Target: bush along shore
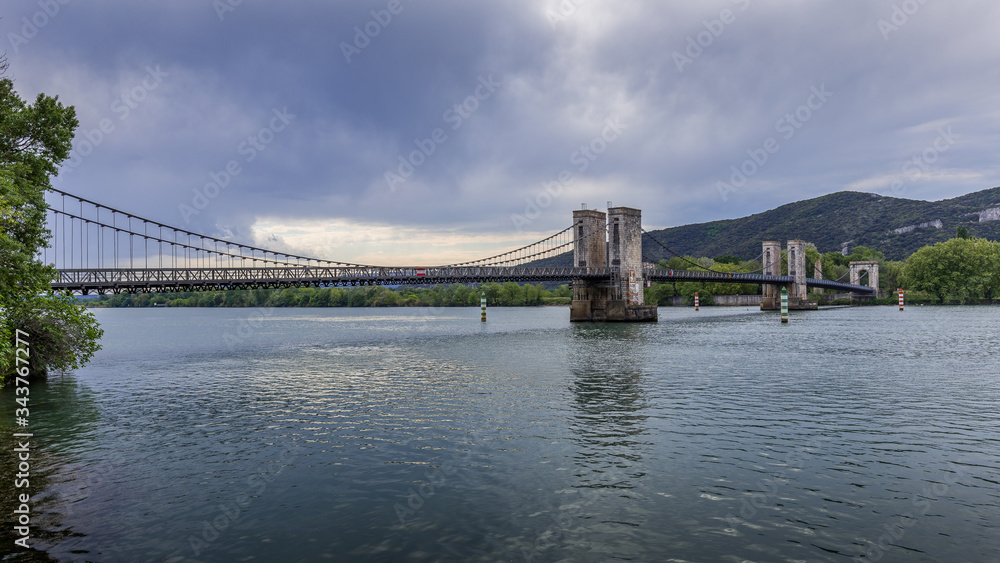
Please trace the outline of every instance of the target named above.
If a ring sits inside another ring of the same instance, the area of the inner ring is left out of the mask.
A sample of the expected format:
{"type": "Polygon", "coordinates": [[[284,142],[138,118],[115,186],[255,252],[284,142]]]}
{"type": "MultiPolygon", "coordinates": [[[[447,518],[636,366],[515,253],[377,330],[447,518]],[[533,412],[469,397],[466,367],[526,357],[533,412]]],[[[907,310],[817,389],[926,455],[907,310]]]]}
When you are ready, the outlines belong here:
{"type": "Polygon", "coordinates": [[[550,290],[541,285],[508,283],[485,283],[477,287],[458,284],[417,287],[409,286],[394,288],[379,286],[339,287],[297,287],[288,288],[192,292],[184,293],[153,293],[106,295],[82,300],[89,307],[305,307],[428,307],[479,306],[481,294],[485,292],[488,306],[523,306],[570,305],[571,291],[566,284],[550,290]]]}

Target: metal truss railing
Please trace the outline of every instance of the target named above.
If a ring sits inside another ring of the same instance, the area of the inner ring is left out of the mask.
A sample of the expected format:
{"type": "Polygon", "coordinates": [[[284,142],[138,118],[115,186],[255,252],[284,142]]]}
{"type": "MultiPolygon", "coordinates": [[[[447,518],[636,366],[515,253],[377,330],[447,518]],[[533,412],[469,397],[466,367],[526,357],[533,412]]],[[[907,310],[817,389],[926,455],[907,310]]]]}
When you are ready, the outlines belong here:
{"type": "Polygon", "coordinates": [[[230,289],[303,285],[400,285],[458,283],[478,283],[494,281],[514,281],[527,282],[581,279],[592,280],[608,279],[615,274],[614,268],[572,268],[508,266],[502,267],[348,267],[291,266],[285,267],[223,268],[131,269],[82,269],[60,270],[58,280],[52,284],[53,288],[86,294],[91,293],[212,289],[230,289]]]}

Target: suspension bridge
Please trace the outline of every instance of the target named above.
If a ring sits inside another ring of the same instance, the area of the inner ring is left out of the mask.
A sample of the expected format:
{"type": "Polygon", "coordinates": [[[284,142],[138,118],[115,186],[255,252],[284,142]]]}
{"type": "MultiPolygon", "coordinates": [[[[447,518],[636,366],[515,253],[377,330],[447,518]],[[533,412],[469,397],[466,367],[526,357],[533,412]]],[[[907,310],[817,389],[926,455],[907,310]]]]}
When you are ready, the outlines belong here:
{"type": "Polygon", "coordinates": [[[782,254],[780,242],[764,241],[760,268],[752,272],[661,269],[642,252],[644,236],[654,246],[687,260],[642,228],[640,210],[621,206],[604,212],[584,209],[573,212],[573,224],[537,242],[498,255],[459,263],[431,266],[384,266],[349,263],[290,254],[205,235],[161,223],[53,188],[50,195],[47,225],[52,235],[49,246],[40,251],[42,262],[54,265],[59,274],[52,288],[83,295],[93,294],[272,288],[301,286],[424,285],[457,283],[569,281],[574,291],[571,321],[656,320],[656,308],[643,306],[643,288],[646,282],[692,281],[761,284],[763,309],[776,308],[776,297],[780,287],[789,287],[793,308],[807,304],[807,288],[833,289],[859,295],[872,295],[875,289],[866,285],[805,277],[805,242],[788,240],[788,250],[782,254]],[[572,252],[572,266],[539,265],[564,260],[572,252]],[[788,275],[782,275],[782,261],[787,261],[788,275]]]}

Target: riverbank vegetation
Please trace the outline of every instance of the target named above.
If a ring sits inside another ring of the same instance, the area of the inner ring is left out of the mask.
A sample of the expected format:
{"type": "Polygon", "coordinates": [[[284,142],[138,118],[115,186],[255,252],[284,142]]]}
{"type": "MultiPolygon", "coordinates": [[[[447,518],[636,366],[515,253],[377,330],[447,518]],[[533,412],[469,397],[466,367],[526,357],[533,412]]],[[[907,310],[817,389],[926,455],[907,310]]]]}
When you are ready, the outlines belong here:
{"type": "Polygon", "coordinates": [[[91,307],[137,307],[160,306],[183,307],[392,307],[405,306],[424,307],[479,306],[481,293],[485,293],[488,306],[520,306],[569,305],[572,293],[566,284],[550,290],[540,285],[508,283],[485,283],[475,287],[461,284],[441,285],[430,287],[403,286],[396,288],[379,286],[339,287],[316,288],[312,287],[171,293],[108,295],[84,302],[91,307]]]}
{"type": "MultiPolygon", "coordinates": [[[[44,376],[48,370],[77,368],[86,363],[100,346],[99,341],[102,332],[92,314],[78,306],[74,297],[54,294],[49,285],[56,277],[55,267],[41,263],[37,257],[37,251],[47,245],[50,234],[45,228],[46,206],[44,195],[60,162],[68,158],[77,121],[73,107],[63,106],[57,98],[39,94],[32,106],[24,102],[15,91],[12,80],[4,78],[0,80],[0,221],[0,385],[14,381],[15,369],[26,368],[29,376],[44,376]],[[18,346],[27,351],[28,363],[16,362],[13,349],[20,331],[24,333],[18,346]]],[[[0,60],[0,75],[6,68],[5,62],[0,60]]]]}
{"type": "Polygon", "coordinates": [[[902,277],[902,287],[925,292],[935,297],[939,303],[991,303],[1000,301],[1000,242],[970,238],[966,235],[921,248],[907,259],[902,277]]]}

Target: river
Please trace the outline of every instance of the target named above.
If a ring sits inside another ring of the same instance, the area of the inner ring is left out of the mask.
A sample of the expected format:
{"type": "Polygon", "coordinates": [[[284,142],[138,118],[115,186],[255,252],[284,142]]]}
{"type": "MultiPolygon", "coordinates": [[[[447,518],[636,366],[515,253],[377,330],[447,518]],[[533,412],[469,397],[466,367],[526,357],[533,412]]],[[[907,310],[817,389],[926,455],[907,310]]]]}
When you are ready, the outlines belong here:
{"type": "MultiPolygon", "coordinates": [[[[488,323],[479,322],[479,309],[97,309],[104,347],[87,367],[31,388],[34,553],[22,560],[99,561],[650,561],[703,562],[847,561],[1000,562],[1000,307],[910,307],[850,307],[792,313],[789,325],[779,324],[777,314],[744,308],[661,308],[658,324],[569,324],[567,307],[490,309],[488,323]]],[[[4,392],[0,426],[5,437],[14,433],[14,393],[4,392]]],[[[13,460],[4,465],[3,508],[13,503],[13,460]]]]}

